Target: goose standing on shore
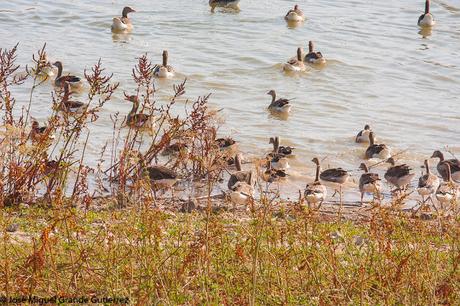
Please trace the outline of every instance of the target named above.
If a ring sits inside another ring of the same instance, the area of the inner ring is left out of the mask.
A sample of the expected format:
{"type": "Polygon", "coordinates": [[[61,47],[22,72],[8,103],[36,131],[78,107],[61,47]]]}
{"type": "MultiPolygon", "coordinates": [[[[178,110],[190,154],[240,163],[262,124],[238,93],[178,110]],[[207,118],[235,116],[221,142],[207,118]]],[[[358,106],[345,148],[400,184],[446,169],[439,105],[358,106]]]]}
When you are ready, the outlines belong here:
{"type": "Polygon", "coordinates": [[[140,104],[139,101],[138,97],[134,95],[130,96],[125,96],[126,101],[132,102],[134,104],[133,105],[130,111],[127,116],[126,125],[132,128],[149,128],[153,127],[153,116],[151,115],[141,113],[137,113],[140,104]]]}
{"type": "Polygon", "coordinates": [[[300,7],[296,4],[294,7],[294,9],[289,10],[285,16],[285,20],[289,22],[301,22],[305,20],[305,17],[303,11],[298,8],[300,7]]]}
{"type": "Polygon", "coordinates": [[[61,61],[56,61],[53,65],[57,67],[58,68],[58,72],[56,78],[54,82],[55,86],[60,87],[64,87],[65,83],[68,83],[73,90],[79,90],[83,87],[83,83],[81,78],[73,75],[62,75],[63,71],[63,65],[61,61]]]}
{"type": "Polygon", "coordinates": [[[458,198],[459,192],[459,187],[454,183],[453,183],[451,175],[451,168],[449,163],[446,163],[446,168],[447,176],[445,180],[440,184],[435,194],[437,199],[441,204],[441,209],[446,204],[452,203],[454,201],[458,198]]]}
{"type": "Polygon", "coordinates": [[[240,0],[210,0],[209,3],[209,4],[211,8],[211,12],[214,13],[216,7],[227,8],[229,8],[238,11],[240,10],[239,4],[240,0]]]}
{"type": "Polygon", "coordinates": [[[228,189],[232,189],[235,184],[239,182],[244,182],[250,185],[252,185],[252,171],[244,171],[242,170],[241,159],[240,154],[236,154],[235,159],[235,166],[237,171],[234,173],[232,173],[230,177],[227,185],[228,189]]]}
{"type": "Polygon", "coordinates": [[[393,158],[389,158],[387,161],[391,166],[387,170],[384,176],[388,183],[398,188],[394,191],[400,191],[409,185],[411,181],[415,174],[410,172],[412,169],[408,165],[404,164],[399,165],[395,165],[395,161],[393,158]]]}
{"type": "Polygon", "coordinates": [[[174,76],[175,72],[172,66],[168,65],[168,51],[164,49],[162,56],[163,62],[162,60],[162,65],[157,65],[154,70],[154,74],[156,77],[163,78],[171,78],[174,76]]]}
{"type": "Polygon", "coordinates": [[[418,194],[422,196],[422,204],[426,204],[425,203],[428,199],[433,200],[431,198],[435,193],[439,186],[439,180],[438,176],[431,173],[430,168],[430,164],[428,163],[428,159],[425,159],[425,166],[426,174],[422,175],[418,180],[418,186],[417,190],[418,194]],[[426,195],[429,198],[425,200],[426,195]]]}
{"type": "Polygon", "coordinates": [[[240,205],[247,204],[249,200],[253,197],[254,193],[254,189],[252,185],[252,171],[243,171],[241,165],[241,158],[238,153],[235,157],[235,164],[237,171],[230,176],[229,180],[227,185],[230,191],[230,198],[233,204],[240,205]]]}
{"type": "Polygon", "coordinates": [[[430,12],[430,0],[426,0],[425,5],[425,10],[424,14],[421,15],[418,20],[418,25],[421,27],[431,27],[435,25],[435,21],[433,16],[430,12]]]}
{"type": "Polygon", "coordinates": [[[378,174],[369,172],[369,170],[366,164],[362,162],[359,168],[365,172],[361,175],[359,182],[359,188],[361,195],[361,205],[363,205],[363,198],[365,193],[370,193],[374,196],[374,201],[376,197],[380,199],[381,187],[381,181],[378,174]]]}
{"type": "Polygon", "coordinates": [[[123,8],[121,17],[114,17],[111,29],[113,33],[120,33],[120,34],[124,33],[128,33],[132,31],[133,27],[132,23],[128,16],[129,13],[136,12],[133,8],[127,6],[123,8]]]}
{"type": "Polygon", "coordinates": [[[306,70],[306,68],[302,58],[302,50],[303,49],[299,48],[297,50],[297,56],[298,57],[291,59],[283,65],[283,69],[284,71],[297,72],[301,72],[306,70]]]}
{"type": "Polygon", "coordinates": [[[314,204],[318,204],[318,210],[324,201],[326,199],[327,193],[327,188],[321,183],[319,179],[320,171],[320,166],[319,159],[315,157],[311,160],[316,164],[316,169],[315,180],[313,183],[307,184],[304,193],[304,197],[309,205],[314,204]]]}
{"type": "Polygon", "coordinates": [[[365,153],[366,158],[368,159],[373,158],[388,159],[391,155],[391,149],[387,146],[384,144],[375,144],[375,140],[373,131],[369,133],[369,139],[370,143],[365,153]]]}
{"type": "MultiPolygon", "coordinates": [[[[367,124],[363,127],[365,128],[359,132],[356,137],[355,140],[356,143],[369,143],[370,141],[369,135],[372,131],[370,127],[371,126],[367,124]]],[[[374,135],[374,142],[375,140],[375,133],[374,135]]]]}
{"type": "Polygon", "coordinates": [[[443,153],[437,150],[432,154],[431,158],[439,158],[439,161],[437,165],[437,170],[444,180],[447,180],[447,164],[449,164],[452,178],[453,181],[460,183],[460,161],[457,159],[451,159],[445,160],[444,157],[443,153]]]}
{"type": "Polygon", "coordinates": [[[321,52],[315,52],[314,49],[314,45],[312,41],[309,41],[309,53],[305,56],[304,61],[309,63],[318,65],[327,63],[326,62],[326,60],[323,56],[321,52]]]}
{"type": "Polygon", "coordinates": [[[223,138],[219,138],[215,140],[216,143],[220,150],[225,153],[233,155],[237,150],[237,142],[233,139],[230,137],[225,137],[223,138]]]}
{"type": "Polygon", "coordinates": [[[267,94],[272,96],[272,100],[268,108],[271,112],[272,111],[283,114],[288,114],[290,111],[292,106],[289,102],[293,99],[288,99],[284,98],[276,99],[276,94],[275,90],[270,90],[267,94]]]}
{"type": "MultiPolygon", "coordinates": [[[[342,185],[346,183],[349,178],[349,172],[341,168],[331,168],[326,170],[325,170],[320,173],[320,178],[321,180],[332,184],[339,187],[339,190],[335,190],[334,196],[336,192],[339,192],[340,200],[340,204],[342,207],[342,195],[343,197],[342,190],[342,185]]],[[[313,161],[319,165],[319,160],[317,159],[313,161]]]]}

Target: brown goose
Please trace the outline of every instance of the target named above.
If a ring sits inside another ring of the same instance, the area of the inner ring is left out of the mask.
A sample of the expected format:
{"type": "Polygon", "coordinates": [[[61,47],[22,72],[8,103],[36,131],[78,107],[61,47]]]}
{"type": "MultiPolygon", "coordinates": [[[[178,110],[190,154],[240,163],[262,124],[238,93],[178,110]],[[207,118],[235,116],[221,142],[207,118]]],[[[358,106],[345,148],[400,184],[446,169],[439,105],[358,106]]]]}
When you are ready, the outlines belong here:
{"type": "Polygon", "coordinates": [[[39,142],[43,141],[45,136],[49,139],[55,139],[54,135],[50,135],[50,133],[47,126],[40,126],[38,121],[34,119],[32,121],[32,126],[29,138],[33,141],[31,142],[39,142]]]}
{"type": "Polygon", "coordinates": [[[297,54],[296,58],[293,58],[291,59],[283,65],[283,70],[286,71],[297,72],[301,72],[306,70],[306,67],[303,61],[302,56],[302,48],[298,48],[297,50],[297,54]]]}
{"type": "Polygon", "coordinates": [[[179,175],[174,171],[164,166],[158,165],[154,165],[156,166],[150,166],[145,168],[152,183],[155,187],[162,188],[170,188],[176,184],[179,180],[179,175]]]}
{"type": "Polygon", "coordinates": [[[75,101],[71,100],[70,99],[72,93],[71,90],[71,86],[68,82],[64,82],[64,94],[62,98],[61,102],[59,105],[59,111],[70,113],[78,113],[82,111],[85,106],[85,104],[79,101],[75,101]]]}
{"type": "Polygon", "coordinates": [[[152,127],[153,123],[153,117],[154,116],[141,113],[137,113],[139,106],[139,101],[138,97],[134,95],[130,96],[125,95],[125,100],[133,103],[133,104],[132,108],[128,114],[127,118],[126,125],[132,128],[148,128],[152,127]]]}
{"type": "MultiPolygon", "coordinates": [[[[370,142],[369,135],[372,131],[369,125],[367,123],[364,127],[364,129],[359,132],[356,137],[355,140],[356,143],[368,143],[370,142]]],[[[375,140],[375,133],[374,135],[374,142],[375,140]]]]}
{"type": "Polygon", "coordinates": [[[156,77],[163,78],[170,78],[174,76],[175,72],[172,66],[168,65],[168,51],[164,50],[162,55],[163,61],[162,60],[162,65],[156,65],[156,66],[153,72],[156,77]]]}
{"type": "Polygon", "coordinates": [[[55,86],[59,87],[63,87],[67,81],[73,90],[79,90],[82,88],[83,84],[82,79],[79,77],[72,75],[62,75],[63,70],[63,66],[62,62],[58,61],[56,61],[53,65],[57,67],[58,68],[58,72],[56,78],[54,82],[55,86]]]}
{"type": "Polygon", "coordinates": [[[286,156],[286,157],[293,156],[293,150],[295,149],[294,147],[286,146],[282,146],[281,147],[280,142],[278,135],[277,137],[271,137],[269,141],[269,144],[273,144],[273,152],[282,154],[286,156]]]}
{"type": "Polygon", "coordinates": [[[323,56],[321,52],[315,52],[314,49],[314,45],[312,41],[309,41],[309,53],[305,56],[304,61],[313,64],[325,64],[326,62],[326,60],[323,56]]]}
{"type": "Polygon", "coordinates": [[[437,165],[437,170],[444,180],[448,179],[447,178],[447,168],[446,164],[450,165],[451,174],[452,178],[455,182],[460,182],[460,161],[457,159],[451,159],[445,160],[444,157],[443,153],[437,150],[432,154],[431,158],[439,158],[439,161],[437,165]]]}
{"type": "Polygon", "coordinates": [[[369,170],[366,164],[362,162],[359,168],[365,172],[361,175],[359,182],[359,188],[361,195],[361,205],[363,205],[363,201],[364,193],[372,193],[375,200],[375,196],[380,197],[381,187],[381,181],[378,174],[369,172],[369,170]]]}
{"type": "Polygon", "coordinates": [[[235,140],[234,140],[230,137],[226,137],[222,138],[219,138],[215,140],[216,143],[220,150],[224,152],[228,152],[230,153],[236,150],[237,146],[237,144],[235,140]]]}
{"type": "MultiPolygon", "coordinates": [[[[340,203],[342,204],[342,185],[346,183],[348,181],[349,177],[349,173],[345,170],[341,168],[330,168],[320,173],[320,179],[322,180],[339,186],[340,203]]],[[[319,161],[317,158],[314,163],[318,162],[317,166],[318,164],[319,166],[319,161]]]]}
{"type": "MultiPolygon", "coordinates": [[[[289,168],[290,168],[289,162],[287,157],[284,153],[280,153],[279,139],[278,137],[275,138],[270,138],[269,144],[270,143],[274,144],[273,145],[273,151],[267,155],[267,160],[270,160],[271,162],[272,167],[277,170],[285,170],[289,168]]],[[[283,147],[284,151],[290,151],[284,147],[283,147]]]]}
{"type": "Polygon", "coordinates": [[[415,175],[414,173],[410,173],[411,169],[408,165],[404,164],[399,165],[395,165],[395,162],[393,158],[389,158],[387,161],[391,166],[387,170],[384,176],[387,181],[391,184],[397,187],[396,191],[400,191],[409,185],[412,179],[415,175]]]}
{"type": "Polygon", "coordinates": [[[289,10],[285,16],[285,20],[289,22],[300,22],[305,20],[305,18],[304,14],[302,10],[300,10],[299,6],[296,4],[294,7],[294,9],[289,10]]]}
{"type": "Polygon", "coordinates": [[[234,185],[238,182],[244,182],[250,185],[252,185],[252,171],[242,171],[241,161],[241,157],[238,153],[235,157],[235,164],[237,171],[230,176],[228,183],[228,189],[233,189],[234,185]]]}
{"type": "Polygon", "coordinates": [[[449,163],[446,163],[446,168],[447,176],[445,180],[440,184],[435,194],[437,199],[441,204],[442,205],[451,203],[457,199],[459,194],[459,187],[454,184],[452,180],[451,173],[451,168],[449,163]]]}
{"type": "Polygon", "coordinates": [[[114,17],[113,19],[113,23],[111,27],[112,32],[117,33],[126,33],[131,32],[133,28],[132,23],[128,16],[129,13],[136,12],[133,8],[132,8],[128,6],[123,8],[121,17],[114,17]]]}
{"type": "Polygon", "coordinates": [[[271,161],[267,161],[266,167],[268,168],[265,171],[262,175],[262,179],[266,182],[270,183],[277,182],[283,179],[287,178],[288,175],[286,174],[285,170],[279,169],[280,170],[274,169],[272,167],[271,161]]]}
{"type": "Polygon", "coordinates": [[[289,113],[291,109],[292,104],[291,106],[290,101],[293,99],[286,99],[284,98],[276,99],[276,94],[275,90],[270,90],[267,94],[272,96],[272,100],[271,103],[268,108],[271,111],[279,112],[280,113],[289,113]]]}
{"type": "Polygon", "coordinates": [[[373,143],[375,142],[374,134],[375,133],[371,132],[369,134],[369,138],[370,144],[365,153],[367,159],[373,158],[388,159],[391,155],[391,149],[387,146],[384,144],[377,144],[373,143]]]}
{"type": "Polygon", "coordinates": [[[238,11],[240,10],[239,5],[240,0],[210,0],[209,3],[209,4],[211,8],[211,12],[214,12],[216,7],[228,8],[233,9],[238,11]]]}
{"type": "Polygon", "coordinates": [[[326,198],[327,194],[327,190],[326,186],[322,185],[319,179],[320,169],[320,164],[318,158],[315,157],[315,158],[311,160],[316,164],[316,171],[315,180],[313,183],[307,184],[304,193],[304,197],[309,205],[311,204],[315,204],[319,203],[318,209],[319,208],[326,198]]]}
{"type": "Polygon", "coordinates": [[[422,204],[426,203],[425,196],[428,196],[430,200],[432,198],[431,197],[437,190],[439,186],[440,182],[439,177],[431,173],[429,166],[429,162],[427,159],[424,161],[426,172],[426,174],[425,174],[419,178],[418,187],[417,191],[422,197],[422,204]]]}
{"type": "Polygon", "coordinates": [[[424,14],[421,15],[418,20],[418,25],[421,27],[431,27],[435,25],[435,21],[433,16],[430,12],[430,0],[426,0],[425,5],[425,10],[424,14]]]}

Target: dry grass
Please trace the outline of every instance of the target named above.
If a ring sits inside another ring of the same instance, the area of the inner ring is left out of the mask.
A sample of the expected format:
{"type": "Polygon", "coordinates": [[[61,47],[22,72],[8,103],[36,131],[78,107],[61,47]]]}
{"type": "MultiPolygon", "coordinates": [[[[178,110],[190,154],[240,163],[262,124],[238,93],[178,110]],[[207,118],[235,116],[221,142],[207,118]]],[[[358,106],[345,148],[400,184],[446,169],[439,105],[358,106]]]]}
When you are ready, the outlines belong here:
{"type": "Polygon", "coordinates": [[[110,155],[109,161],[102,158],[94,170],[83,163],[86,144],[91,135],[88,125],[98,120],[99,111],[119,87],[105,72],[100,61],[84,75],[89,87],[85,110],[79,115],[60,114],[58,107],[66,97],[57,89],[50,98],[53,110],[42,138],[32,142],[29,136],[34,88],[45,83],[35,74],[43,69],[44,47],[34,58],[33,72],[17,78],[20,67],[15,64],[16,48],[0,51],[0,86],[2,118],[0,148],[0,296],[108,296],[129,297],[130,302],[142,305],[155,304],[412,304],[420,305],[455,304],[460,298],[460,228],[458,215],[454,213],[435,215],[433,220],[423,220],[399,211],[400,203],[385,209],[378,207],[367,211],[364,218],[352,217],[356,210],[349,210],[347,219],[338,219],[326,213],[308,209],[301,203],[282,203],[276,198],[263,197],[241,211],[233,211],[228,201],[211,199],[211,192],[225,169],[225,156],[215,144],[219,123],[207,107],[208,95],[191,102],[183,118],[170,114],[177,98],[185,93],[185,82],[174,87],[174,97],[161,106],[154,100],[153,67],[145,56],[140,57],[138,65],[133,70],[133,80],[137,85],[136,91],[125,95],[139,97],[143,114],[155,115],[155,126],[148,134],[126,126],[119,115],[113,115],[114,136],[103,148],[100,156],[110,155]],[[173,199],[159,200],[152,191],[150,180],[143,173],[141,164],[153,164],[160,159],[160,154],[172,141],[186,139],[191,148],[187,155],[167,160],[166,164],[180,172],[184,179],[204,185],[208,196],[203,198],[199,208],[189,213],[180,213],[173,199]],[[13,115],[15,103],[10,87],[22,85],[27,78],[33,78],[29,104],[18,117],[13,115]],[[91,175],[98,184],[94,191],[88,183],[91,175]]]}

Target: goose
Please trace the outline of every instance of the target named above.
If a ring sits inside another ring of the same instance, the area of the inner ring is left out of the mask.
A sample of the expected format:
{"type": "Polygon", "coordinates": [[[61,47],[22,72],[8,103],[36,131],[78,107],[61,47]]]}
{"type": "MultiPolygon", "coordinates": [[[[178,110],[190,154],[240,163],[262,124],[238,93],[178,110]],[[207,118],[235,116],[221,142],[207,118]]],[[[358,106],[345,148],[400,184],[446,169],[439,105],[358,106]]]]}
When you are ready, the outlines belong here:
{"type": "Polygon", "coordinates": [[[153,116],[151,115],[141,113],[137,113],[139,106],[139,101],[138,97],[134,95],[130,96],[125,95],[125,100],[133,103],[133,105],[130,111],[127,116],[126,123],[127,126],[133,128],[151,128],[153,125],[153,116]]]}
{"type": "Polygon", "coordinates": [[[421,15],[418,20],[418,25],[421,27],[431,27],[435,25],[435,21],[433,16],[430,12],[430,0],[426,0],[425,5],[425,10],[424,14],[421,15]]]}
{"type": "Polygon", "coordinates": [[[34,142],[40,143],[44,138],[47,134],[49,139],[54,139],[54,135],[49,135],[48,128],[47,126],[41,126],[40,128],[39,122],[34,119],[33,118],[32,125],[32,126],[30,134],[30,139],[34,142]]]}
{"type": "Polygon", "coordinates": [[[33,73],[39,76],[44,78],[51,77],[55,75],[55,69],[53,65],[48,59],[46,53],[45,53],[40,56],[38,66],[39,69],[37,71],[34,67],[32,70],[33,73]]]}
{"type": "Polygon", "coordinates": [[[451,175],[451,165],[448,163],[446,163],[446,168],[447,176],[445,180],[441,183],[436,191],[435,195],[437,200],[441,203],[442,207],[445,204],[451,203],[457,199],[459,194],[459,188],[453,183],[451,175]]]}
{"type": "Polygon", "coordinates": [[[170,188],[176,184],[179,180],[179,175],[174,171],[164,166],[158,165],[154,165],[156,166],[150,166],[145,168],[147,171],[150,179],[154,185],[159,187],[170,188]]]}
{"type": "Polygon", "coordinates": [[[391,165],[387,170],[384,177],[389,183],[398,188],[394,191],[399,191],[403,189],[409,185],[412,179],[415,175],[415,173],[410,173],[411,169],[408,165],[404,164],[399,165],[395,165],[395,160],[391,157],[385,161],[391,165]]]}
{"type": "MultiPolygon", "coordinates": [[[[356,137],[355,140],[356,143],[368,143],[370,142],[369,135],[372,131],[370,127],[371,126],[367,124],[363,127],[365,128],[359,132],[356,137]]],[[[375,133],[374,135],[374,141],[376,140],[375,133]]]]}
{"type": "Polygon", "coordinates": [[[359,182],[359,188],[361,195],[361,205],[363,205],[363,198],[365,193],[372,193],[375,200],[375,196],[380,197],[381,187],[381,181],[378,174],[369,172],[369,170],[366,164],[362,162],[359,168],[359,169],[364,171],[364,172],[361,176],[359,182]]]}
{"type": "Polygon", "coordinates": [[[391,154],[391,150],[387,145],[383,144],[375,144],[374,132],[370,132],[369,135],[369,140],[370,144],[365,153],[365,155],[367,159],[374,158],[386,159],[390,158],[391,154]]]}
{"type": "Polygon", "coordinates": [[[270,138],[270,142],[268,143],[273,143],[273,151],[268,154],[267,155],[267,160],[270,160],[271,164],[272,167],[277,170],[285,170],[289,168],[290,168],[288,159],[286,155],[280,152],[279,142],[279,138],[277,137],[275,138],[270,138]]]}
{"type": "Polygon", "coordinates": [[[272,100],[271,103],[268,108],[269,110],[274,111],[280,113],[285,113],[285,114],[289,113],[291,109],[291,106],[290,101],[293,99],[286,99],[284,98],[276,99],[276,94],[275,90],[270,90],[267,94],[272,96],[272,100]]]}
{"type": "Polygon", "coordinates": [[[285,170],[279,169],[280,170],[274,169],[272,167],[271,161],[267,161],[266,167],[268,168],[265,171],[262,175],[262,179],[266,182],[270,183],[277,182],[283,179],[287,178],[288,175],[286,174],[285,170]]]}
{"type": "Polygon", "coordinates": [[[282,146],[281,147],[280,142],[278,135],[277,137],[271,137],[269,141],[269,144],[273,144],[273,152],[282,154],[286,156],[286,157],[290,157],[293,156],[293,150],[295,149],[294,147],[286,146],[282,146]]]}
{"type": "MultiPolygon", "coordinates": [[[[346,183],[349,178],[349,172],[341,168],[330,168],[320,173],[320,179],[322,180],[339,186],[340,204],[342,204],[342,185],[346,183]]],[[[313,161],[319,165],[319,160],[317,159],[313,161]]]]}
{"type": "Polygon", "coordinates": [[[431,158],[439,158],[439,161],[437,165],[437,170],[444,180],[448,179],[447,178],[447,165],[445,164],[449,164],[452,178],[453,181],[460,183],[460,161],[457,159],[451,159],[445,160],[444,157],[443,153],[437,150],[432,154],[431,158]]]}
{"type": "Polygon", "coordinates": [[[209,4],[211,8],[211,12],[214,12],[216,7],[228,8],[233,9],[238,11],[240,10],[239,5],[240,0],[210,0],[209,3],[209,4]]]}
{"type": "Polygon", "coordinates": [[[163,60],[162,65],[156,65],[156,66],[153,72],[156,77],[163,78],[170,78],[174,76],[175,72],[172,66],[168,65],[168,51],[164,49],[162,56],[163,60]]]}
{"type": "Polygon", "coordinates": [[[426,174],[422,175],[419,179],[417,192],[422,196],[422,204],[426,203],[425,196],[428,196],[430,200],[432,198],[431,197],[437,190],[439,186],[440,182],[439,177],[431,173],[429,166],[429,162],[427,158],[424,162],[425,167],[426,171],[426,174]]]}
{"type": "Polygon", "coordinates": [[[232,190],[235,184],[239,182],[243,182],[252,185],[252,171],[242,171],[241,160],[240,154],[236,154],[235,159],[235,164],[237,172],[233,173],[230,177],[227,185],[228,189],[232,190]]]}
{"type": "Polygon", "coordinates": [[[323,56],[321,52],[315,52],[314,49],[314,45],[312,41],[309,41],[309,53],[305,56],[304,61],[313,64],[317,64],[317,65],[326,63],[326,59],[323,56]]]}
{"type": "Polygon", "coordinates": [[[62,75],[63,70],[63,66],[62,62],[58,61],[56,61],[53,65],[57,67],[58,68],[58,72],[55,81],[55,86],[59,87],[63,87],[67,82],[70,85],[73,90],[79,90],[82,88],[83,84],[82,79],[79,77],[72,75],[62,75]]]}
{"type": "Polygon", "coordinates": [[[222,138],[219,138],[215,140],[215,141],[217,145],[221,151],[227,153],[231,153],[237,150],[237,142],[233,139],[230,137],[226,137],[222,138]]]}
{"type": "Polygon", "coordinates": [[[305,20],[305,17],[303,11],[298,8],[300,7],[296,4],[294,7],[294,9],[289,10],[285,16],[285,20],[289,22],[300,22],[305,20]]]}
{"type": "Polygon", "coordinates": [[[254,190],[253,186],[245,182],[236,182],[232,187],[230,193],[230,198],[232,202],[233,203],[237,205],[242,205],[247,204],[254,195],[254,190]]]}
{"type": "Polygon", "coordinates": [[[85,107],[85,104],[79,101],[75,101],[71,100],[70,99],[72,93],[71,90],[71,86],[69,82],[65,82],[64,85],[64,94],[58,108],[58,110],[63,112],[70,113],[78,113],[82,112],[84,107],[85,107]]]}
{"type": "Polygon", "coordinates": [[[299,48],[297,50],[297,57],[292,59],[291,59],[283,65],[283,69],[284,71],[297,72],[301,72],[306,70],[305,64],[304,63],[302,59],[302,50],[303,49],[299,48]]]}
{"type": "Polygon", "coordinates": [[[111,31],[115,33],[126,33],[131,32],[133,28],[132,23],[128,16],[129,13],[136,12],[133,8],[129,7],[124,7],[122,11],[122,16],[120,17],[115,17],[113,18],[113,22],[111,27],[111,31]]]}
{"type": "Polygon", "coordinates": [[[309,205],[311,204],[315,204],[319,203],[318,208],[319,208],[326,198],[327,194],[327,188],[321,183],[319,179],[320,171],[320,164],[318,158],[317,159],[316,157],[311,160],[316,164],[316,171],[315,180],[313,183],[307,184],[304,193],[304,197],[309,205]]]}

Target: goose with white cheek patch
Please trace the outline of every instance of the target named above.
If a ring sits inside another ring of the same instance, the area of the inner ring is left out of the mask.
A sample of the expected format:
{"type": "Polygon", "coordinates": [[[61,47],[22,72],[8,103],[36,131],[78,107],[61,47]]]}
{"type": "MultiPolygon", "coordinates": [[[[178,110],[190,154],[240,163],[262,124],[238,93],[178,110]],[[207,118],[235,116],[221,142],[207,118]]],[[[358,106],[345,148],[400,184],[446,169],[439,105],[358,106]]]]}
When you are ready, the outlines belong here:
{"type": "Polygon", "coordinates": [[[175,74],[174,68],[172,66],[168,65],[168,51],[164,49],[162,56],[163,60],[162,65],[157,65],[154,70],[154,75],[159,78],[172,78],[175,74]]]}
{"type": "Polygon", "coordinates": [[[421,15],[418,20],[418,25],[421,27],[431,27],[435,25],[435,21],[433,16],[430,12],[430,0],[426,0],[425,5],[425,10],[424,14],[421,15]]]}
{"type": "Polygon", "coordinates": [[[129,13],[136,12],[133,8],[129,7],[124,7],[122,11],[122,16],[120,17],[115,17],[111,20],[113,21],[111,28],[112,33],[120,33],[120,34],[124,33],[128,33],[132,31],[133,27],[132,23],[129,17],[128,16],[129,13]]]}
{"type": "Polygon", "coordinates": [[[359,182],[359,188],[361,195],[361,205],[363,205],[363,198],[365,193],[371,193],[374,197],[374,199],[380,197],[381,189],[381,181],[378,174],[369,172],[369,170],[366,164],[362,162],[359,168],[365,172],[361,175],[359,182]]]}
{"type": "Polygon", "coordinates": [[[444,157],[443,153],[437,150],[432,154],[431,158],[439,158],[439,161],[437,165],[437,170],[444,180],[448,179],[447,178],[447,168],[446,164],[449,164],[452,178],[452,180],[458,183],[460,183],[460,161],[457,159],[444,159],[444,157]]]}
{"type": "Polygon", "coordinates": [[[305,17],[303,12],[299,7],[297,4],[294,7],[294,9],[289,10],[285,16],[285,20],[289,22],[301,22],[305,20],[305,17]]]}
{"type": "Polygon", "coordinates": [[[323,57],[322,53],[318,51],[314,51],[314,45],[312,41],[309,41],[309,53],[305,56],[304,61],[309,63],[319,65],[324,64],[326,63],[326,59],[323,57]]]}
{"type": "Polygon", "coordinates": [[[307,184],[305,189],[304,192],[304,197],[307,202],[310,206],[312,204],[314,205],[318,204],[318,208],[319,208],[326,198],[327,194],[327,188],[321,183],[319,179],[320,171],[320,164],[319,160],[316,157],[311,160],[316,164],[316,171],[315,180],[313,183],[307,184]]]}
{"type": "Polygon", "coordinates": [[[302,59],[302,50],[303,49],[299,48],[297,50],[297,57],[290,60],[283,65],[283,69],[284,71],[295,72],[302,72],[306,70],[305,64],[304,63],[302,59]]]}
{"type": "Polygon", "coordinates": [[[391,155],[391,150],[387,145],[383,144],[375,144],[374,141],[375,143],[374,133],[370,131],[369,135],[369,139],[370,143],[365,153],[366,158],[368,159],[373,158],[388,159],[391,155]]]}
{"type": "Polygon", "coordinates": [[[270,90],[267,94],[272,96],[272,100],[268,108],[271,111],[282,114],[288,114],[291,110],[292,104],[291,106],[290,101],[293,99],[288,99],[284,98],[276,99],[276,94],[275,90],[270,90]]]}

